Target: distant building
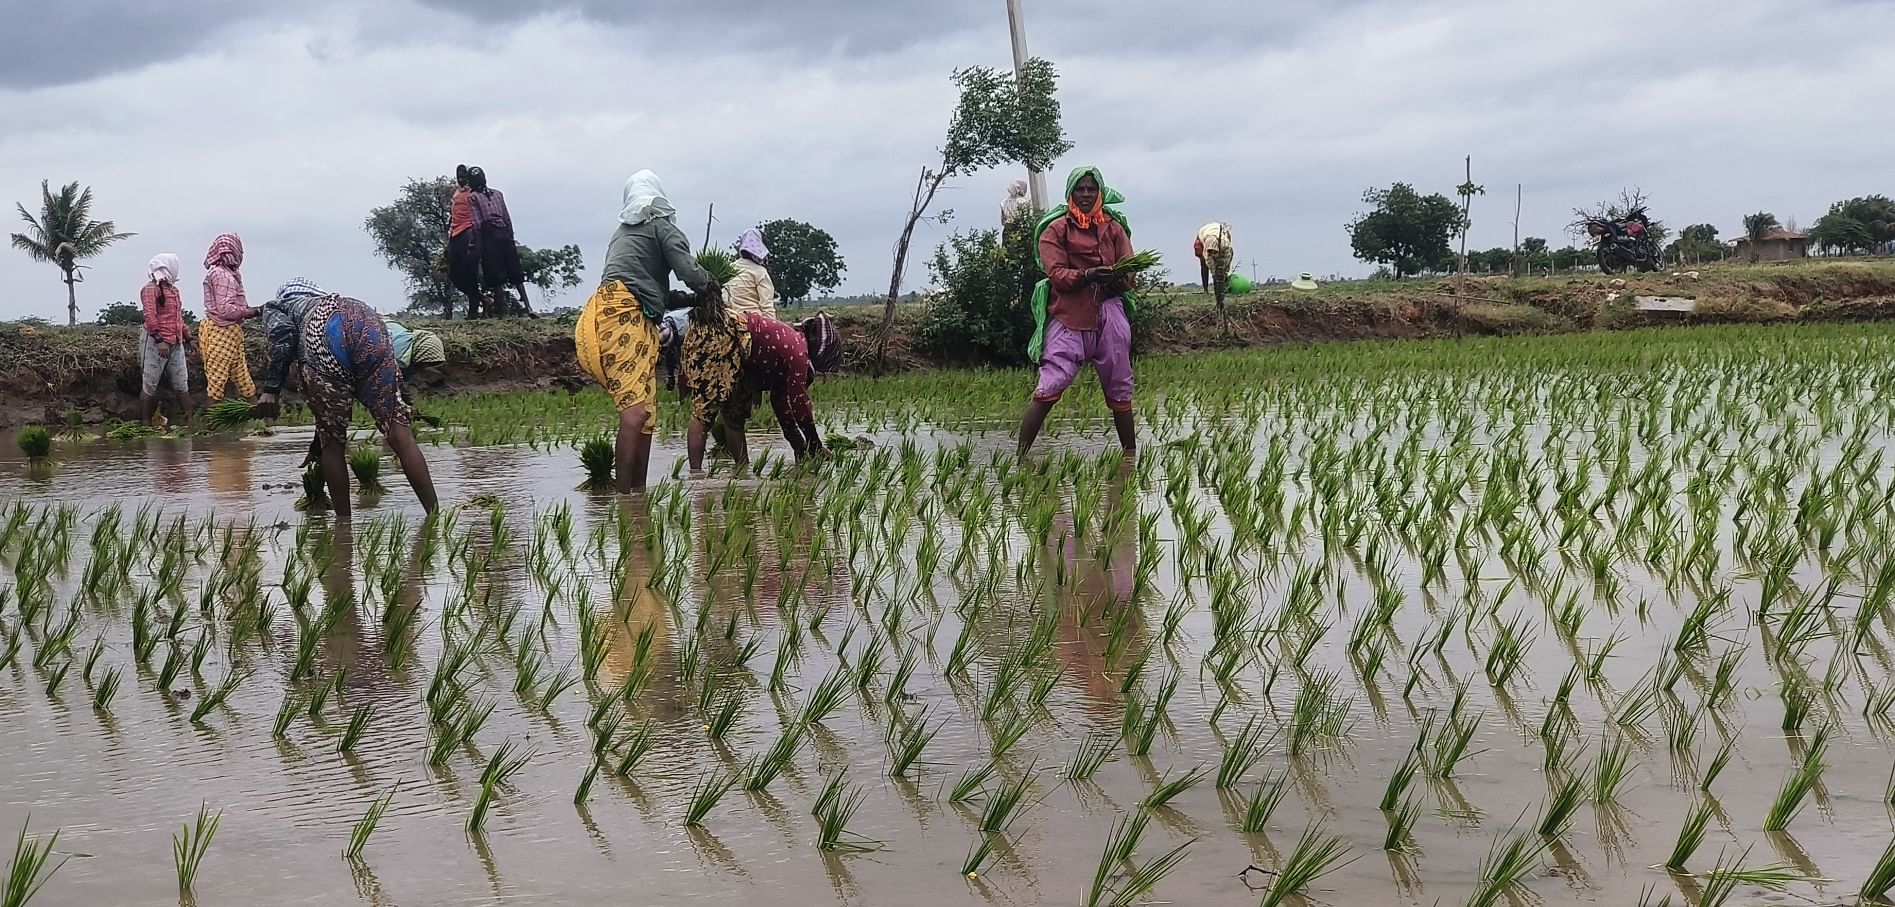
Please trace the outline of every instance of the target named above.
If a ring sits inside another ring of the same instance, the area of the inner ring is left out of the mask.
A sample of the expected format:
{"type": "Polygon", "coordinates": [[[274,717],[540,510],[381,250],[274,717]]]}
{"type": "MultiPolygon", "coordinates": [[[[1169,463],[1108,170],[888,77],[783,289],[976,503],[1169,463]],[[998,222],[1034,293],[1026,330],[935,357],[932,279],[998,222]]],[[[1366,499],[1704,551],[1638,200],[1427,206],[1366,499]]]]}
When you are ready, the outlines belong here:
{"type": "Polygon", "coordinates": [[[1808,254],[1809,239],[1807,234],[1778,228],[1770,230],[1762,239],[1754,242],[1747,236],[1738,238],[1735,242],[1734,257],[1740,261],[1785,261],[1806,258],[1808,254]]]}

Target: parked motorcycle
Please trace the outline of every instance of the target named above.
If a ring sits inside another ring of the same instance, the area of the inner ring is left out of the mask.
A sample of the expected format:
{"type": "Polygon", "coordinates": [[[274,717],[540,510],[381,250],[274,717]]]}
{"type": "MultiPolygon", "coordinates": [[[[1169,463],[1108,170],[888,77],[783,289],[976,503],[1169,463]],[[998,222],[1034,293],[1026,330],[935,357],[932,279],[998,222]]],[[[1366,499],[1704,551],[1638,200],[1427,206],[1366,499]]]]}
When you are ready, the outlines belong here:
{"type": "Polygon", "coordinates": [[[1597,262],[1602,272],[1610,274],[1622,273],[1630,266],[1642,272],[1655,271],[1659,266],[1660,250],[1650,231],[1650,221],[1643,206],[1634,208],[1622,218],[1589,217],[1586,221],[1587,234],[1595,241],[1597,262]]]}

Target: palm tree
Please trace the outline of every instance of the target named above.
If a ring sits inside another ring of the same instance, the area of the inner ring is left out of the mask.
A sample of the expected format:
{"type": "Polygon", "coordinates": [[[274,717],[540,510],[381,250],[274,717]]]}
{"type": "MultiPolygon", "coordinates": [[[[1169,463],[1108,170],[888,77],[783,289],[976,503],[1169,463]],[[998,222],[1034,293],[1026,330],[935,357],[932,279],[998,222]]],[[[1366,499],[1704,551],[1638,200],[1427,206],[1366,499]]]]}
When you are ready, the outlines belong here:
{"type": "Polygon", "coordinates": [[[76,283],[82,280],[80,261],[96,256],[112,244],[136,234],[118,233],[112,221],[94,222],[89,219],[92,194],[89,187],[82,191],[78,182],[68,183],[56,196],[50,189],[50,181],[42,181],[42,211],[36,220],[22,205],[16,205],[21,217],[29,226],[28,232],[11,234],[11,244],[37,261],[55,263],[61,271],[69,294],[69,325],[77,325],[76,283]]]}
{"type": "Polygon", "coordinates": [[[1760,211],[1754,214],[1745,216],[1743,220],[1746,235],[1750,242],[1750,261],[1755,264],[1760,258],[1761,242],[1781,225],[1773,213],[1760,211]]]}

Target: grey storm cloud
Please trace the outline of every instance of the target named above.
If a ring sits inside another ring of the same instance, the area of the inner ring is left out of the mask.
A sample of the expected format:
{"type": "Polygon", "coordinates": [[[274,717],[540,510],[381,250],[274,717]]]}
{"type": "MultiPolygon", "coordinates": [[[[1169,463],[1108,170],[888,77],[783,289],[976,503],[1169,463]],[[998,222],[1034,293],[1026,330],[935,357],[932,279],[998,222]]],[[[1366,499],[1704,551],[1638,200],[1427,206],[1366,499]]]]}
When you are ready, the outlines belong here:
{"type": "MultiPolygon", "coordinates": [[[[134,291],[153,252],[174,251],[193,262],[217,231],[243,233],[256,288],[300,272],[398,309],[401,282],[370,249],[361,221],[409,178],[447,174],[456,162],[480,163],[507,194],[524,240],[535,247],[577,243],[595,270],[626,174],[645,166],[660,171],[697,239],[714,202],[718,244],[760,219],[796,216],[833,232],[850,263],[844,293],[886,289],[895,235],[918,169],[933,158],[954,101],[948,74],[958,67],[1009,63],[1003,0],[306,0],[44,0],[0,0],[0,204],[36,200],[41,179],[93,186],[101,213],[140,236],[94,260],[80,305],[94,309],[134,291]]],[[[1342,230],[1367,188],[1405,180],[1428,192],[1453,192],[1467,154],[1488,194],[1475,201],[1471,246],[1510,244],[1515,186],[1524,187],[1520,233],[1561,243],[1573,209],[1642,185],[1668,224],[1715,223],[1729,235],[1745,213],[1763,209],[1810,224],[1835,199],[1890,191],[1885,156],[1895,136],[1877,112],[1895,66],[1882,38],[1895,26],[1895,3],[1817,0],[1788,9],[1771,0],[1685,0],[1641,8],[1635,27],[1580,0],[1183,0],[1112,3],[1024,0],[1033,52],[1057,63],[1073,162],[1097,163],[1129,198],[1141,245],[1163,251],[1177,279],[1195,278],[1189,245],[1197,225],[1215,218],[1233,223],[1245,271],[1362,274],[1342,230]]],[[[926,284],[928,255],[951,231],[991,226],[1011,168],[955,179],[941,197],[954,221],[924,226],[905,285],[926,284]]],[[[0,317],[59,312],[64,294],[51,268],[0,251],[0,317]]]]}

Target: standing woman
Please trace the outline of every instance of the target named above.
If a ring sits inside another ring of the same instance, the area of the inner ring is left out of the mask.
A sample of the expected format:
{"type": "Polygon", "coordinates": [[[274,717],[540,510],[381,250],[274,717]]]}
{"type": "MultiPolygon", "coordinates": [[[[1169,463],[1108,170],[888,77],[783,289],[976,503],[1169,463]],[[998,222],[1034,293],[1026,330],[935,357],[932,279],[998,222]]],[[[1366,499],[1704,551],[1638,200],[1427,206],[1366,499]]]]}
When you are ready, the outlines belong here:
{"type": "Polygon", "coordinates": [[[753,313],[775,320],[776,314],[777,293],[771,276],[765,265],[769,252],[759,230],[752,228],[742,234],[735,263],[736,276],[725,289],[726,301],[733,317],[740,317],[753,313]]]}
{"type": "Polygon", "coordinates": [[[575,329],[576,354],[581,366],[612,398],[619,412],[615,452],[616,488],[622,494],[647,486],[652,436],[656,426],[657,378],[660,341],[658,323],[665,313],[670,275],[675,274],[702,299],[722,292],[713,279],[694,261],[688,240],[675,224],[676,210],[666,197],[658,176],[644,169],[629,178],[624,188],[618,225],[607,248],[601,285],[585,304],[575,329]]]}
{"type": "Polygon", "coordinates": [[[502,302],[504,289],[510,287],[516,290],[522,312],[528,317],[536,317],[528,300],[522,263],[518,254],[513,224],[503,193],[488,186],[487,178],[482,167],[468,167],[467,179],[479,253],[480,267],[488,294],[486,317],[505,317],[511,314],[509,306],[502,302]]]}
{"type": "Polygon", "coordinates": [[[361,401],[394,451],[403,472],[427,513],[435,513],[437,500],[429,469],[411,430],[412,410],[401,400],[399,368],[385,323],[373,309],[361,301],[325,292],[305,278],[291,278],[263,308],[265,330],[271,346],[271,361],[256,412],[264,419],[278,416],[280,395],[293,363],[300,363],[305,395],[314,418],[321,465],[338,520],[351,519],[346,443],[354,402],[361,401]]]}
{"type": "Polygon", "coordinates": [[[243,322],[261,314],[261,310],[248,304],[240,272],[243,256],[242,242],[236,234],[223,233],[214,240],[205,258],[204,310],[207,317],[200,330],[200,349],[207,386],[207,401],[213,404],[221,401],[229,384],[234,382],[241,397],[247,402],[255,402],[256,391],[246,360],[243,322]]]}
{"type": "MultiPolygon", "coordinates": [[[[483,294],[481,283],[479,237],[469,185],[469,167],[463,163],[456,167],[456,188],[451,198],[448,243],[446,255],[449,280],[468,299],[466,318],[479,318],[483,294]]],[[[452,319],[451,305],[445,315],[452,319]]]]}
{"type": "Polygon", "coordinates": [[[140,291],[144,332],[141,342],[142,380],[140,396],[143,418],[149,424],[156,414],[156,394],[162,380],[167,378],[180,406],[183,419],[188,423],[192,414],[192,401],[188,387],[188,370],[184,346],[189,334],[181,310],[181,294],[177,286],[180,263],[178,255],[163,252],[148,263],[149,280],[140,291]]]}
{"type": "Polygon", "coordinates": [[[1047,277],[1043,332],[1030,351],[1040,363],[1039,380],[1022,420],[1018,448],[1021,457],[1028,453],[1051,410],[1087,363],[1094,366],[1125,453],[1136,453],[1136,436],[1132,404],[1131,329],[1125,305],[1128,282],[1111,268],[1133,253],[1130,236],[1115,210],[1106,208],[1108,188],[1097,167],[1083,166],[1072,170],[1067,183],[1067,206],[1041,220],[1037,254],[1047,277]]]}

